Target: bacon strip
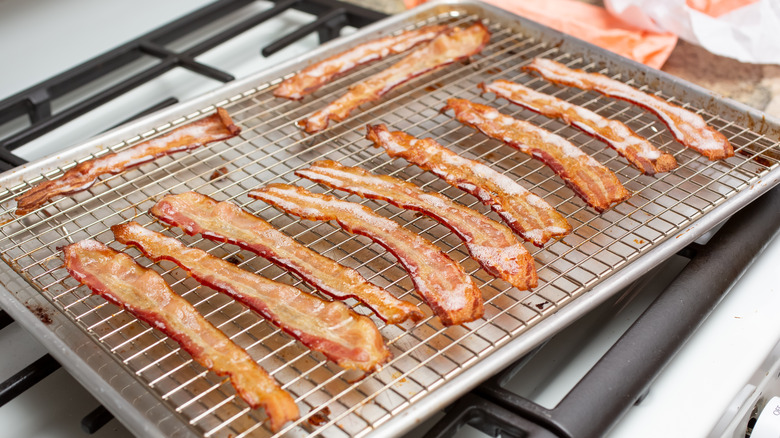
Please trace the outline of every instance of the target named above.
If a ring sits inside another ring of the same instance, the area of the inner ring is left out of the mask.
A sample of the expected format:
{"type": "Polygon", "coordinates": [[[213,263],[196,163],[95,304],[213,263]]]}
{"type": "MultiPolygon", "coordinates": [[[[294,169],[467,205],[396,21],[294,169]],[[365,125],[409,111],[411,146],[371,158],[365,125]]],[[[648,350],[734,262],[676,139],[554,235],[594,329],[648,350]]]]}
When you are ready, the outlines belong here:
{"type": "Polygon", "coordinates": [[[118,174],[125,170],[173,153],[193,149],[212,142],[224,140],[234,137],[241,131],[232,121],[226,110],[218,107],[216,113],[178,128],[162,136],[143,142],[123,151],[106,155],[102,157],[83,162],[72,168],[59,178],[42,182],[16,198],[17,204],[16,215],[24,215],[36,209],[58,195],[69,195],[86,190],[92,186],[101,174],[118,174]]]}
{"type": "Polygon", "coordinates": [[[390,132],[384,124],[367,126],[367,138],[374,142],[376,146],[384,148],[391,157],[400,157],[426,170],[430,171],[450,184],[475,196],[484,204],[491,207],[516,233],[541,248],[550,238],[566,236],[572,229],[568,222],[551,206],[541,198],[533,194],[510,178],[477,161],[464,158],[429,138],[419,139],[400,131],[390,132]]]}
{"type": "Polygon", "coordinates": [[[613,204],[621,202],[630,197],[631,193],[624,188],[614,173],[562,137],[524,121],[518,120],[500,113],[494,108],[461,99],[448,99],[445,109],[453,109],[457,120],[478,130],[491,137],[502,141],[508,145],[541,161],[549,167],[559,176],[585,201],[599,212],[605,211],[613,204]]]}
{"type": "Polygon", "coordinates": [[[187,301],[174,293],[160,275],[152,270],[141,267],[128,255],[114,250],[94,240],[86,240],[63,247],[65,267],[73,278],[90,288],[92,292],[123,308],[138,318],[157,328],[176,341],[200,364],[221,376],[228,376],[237,393],[253,408],[263,407],[268,415],[271,429],[277,432],[286,422],[298,419],[299,411],[291,395],[280,388],[274,379],[252,359],[250,355],[209,322],[187,301]]]}
{"type": "Polygon", "coordinates": [[[379,369],[391,356],[375,324],[368,318],[357,314],[340,302],[328,302],[288,285],[273,281],[247,271],[196,248],[188,248],[177,240],[146,229],[136,222],[111,226],[117,242],[135,246],[153,261],[168,260],[176,263],[200,283],[219,291],[246,305],[311,349],[322,353],[331,360],[343,367],[371,372],[379,369]]]}
{"type": "Polygon", "coordinates": [[[479,53],[489,41],[490,33],[482,23],[477,23],[465,29],[453,28],[442,34],[426,45],[417,49],[389,68],[370,77],[359,83],[352,86],[347,93],[324,108],[316,112],[300,123],[307,133],[315,133],[327,128],[329,120],[341,121],[347,118],[352,110],[365,103],[377,100],[394,88],[420,75],[469,57],[479,53]]]}
{"type": "Polygon", "coordinates": [[[342,300],[355,298],[370,308],[382,319],[392,324],[399,324],[408,319],[419,321],[424,315],[421,310],[411,303],[397,299],[387,291],[370,283],[355,270],[344,266],[305,247],[261,219],[247,212],[231,202],[218,202],[211,198],[194,192],[165,196],[149,212],[165,223],[182,228],[189,235],[200,234],[212,240],[235,244],[294,272],[314,287],[334,298],[342,300]]]}
{"type": "Polygon", "coordinates": [[[533,259],[509,229],[474,210],[455,203],[448,198],[437,193],[426,192],[414,184],[389,176],[372,174],[360,168],[344,166],[334,161],[324,160],[313,163],[309,168],[298,170],[295,174],[322,184],[367,198],[380,199],[402,208],[418,211],[424,213],[448,227],[463,240],[472,256],[488,272],[505,280],[520,290],[526,290],[537,286],[538,280],[533,259]]]}
{"type": "Polygon", "coordinates": [[[251,191],[249,196],[269,203],[291,214],[310,220],[334,220],[348,232],[369,237],[392,253],[407,270],[419,293],[444,325],[456,325],[472,321],[481,317],[484,311],[481,292],[470,277],[464,272],[463,268],[428,240],[375,213],[365,206],[338,199],[330,195],[316,194],[299,187],[283,184],[272,184],[265,187],[251,191]]]}
{"type": "Polygon", "coordinates": [[[602,140],[642,172],[651,175],[660,172],[667,172],[677,167],[677,163],[674,157],[657,149],[646,139],[640,136],[620,121],[605,118],[592,111],[546,94],[538,92],[520,84],[505,80],[497,80],[487,85],[483,83],[478,85],[486,92],[491,92],[513,103],[552,118],[558,118],[590,135],[602,140]]]}
{"type": "Polygon", "coordinates": [[[651,94],[644,93],[626,84],[597,73],[588,73],[582,70],[569,68],[557,62],[542,58],[535,58],[525,69],[536,71],[544,78],[555,83],[571,86],[586,90],[596,91],[606,96],[627,101],[642,107],[659,117],[667,126],[675,138],[683,145],[697,151],[711,160],[723,159],[734,155],[733,149],[724,135],[707,125],[701,116],[651,94]]]}
{"type": "Polygon", "coordinates": [[[274,92],[274,96],[294,100],[299,100],[336,78],[356,68],[361,65],[382,59],[392,54],[397,54],[407,51],[420,44],[430,41],[447,29],[447,25],[435,25],[407,31],[395,36],[388,36],[364,43],[307,67],[294,76],[283,81],[274,92]]]}

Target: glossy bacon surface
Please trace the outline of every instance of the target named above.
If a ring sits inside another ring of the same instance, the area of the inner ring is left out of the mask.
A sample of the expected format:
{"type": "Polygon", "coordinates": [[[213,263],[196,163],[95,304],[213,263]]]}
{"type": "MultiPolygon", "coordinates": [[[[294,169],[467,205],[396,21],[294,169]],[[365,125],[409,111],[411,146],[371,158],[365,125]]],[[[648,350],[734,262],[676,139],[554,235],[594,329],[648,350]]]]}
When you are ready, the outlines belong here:
{"type": "Polygon", "coordinates": [[[472,321],[481,317],[484,310],[481,292],[461,266],[428,240],[402,227],[395,222],[379,215],[362,205],[338,199],[330,195],[316,194],[300,187],[284,184],[272,184],[250,192],[249,196],[269,203],[291,214],[310,220],[334,220],[348,232],[368,237],[381,245],[396,257],[408,272],[418,292],[444,325],[456,325],[472,321]]]}
{"type": "Polygon", "coordinates": [[[448,28],[446,25],[435,25],[407,31],[395,36],[389,36],[370,41],[316,63],[305,68],[294,76],[283,81],[274,92],[274,96],[294,100],[298,100],[313,92],[334,79],[352,70],[361,65],[382,59],[392,54],[398,54],[406,51],[422,43],[430,41],[448,28]]]}
{"type": "Polygon", "coordinates": [[[582,199],[599,212],[605,211],[612,205],[628,199],[631,195],[622,185],[614,173],[565,139],[530,123],[507,116],[488,106],[474,103],[463,99],[448,99],[446,109],[452,109],[457,120],[477,130],[541,161],[565,181],[582,199]]]}
{"type": "Polygon", "coordinates": [[[312,180],[330,187],[368,198],[384,200],[399,207],[421,212],[433,218],[448,227],[464,241],[471,255],[489,273],[505,280],[520,290],[526,290],[537,286],[538,280],[532,257],[507,227],[470,208],[461,205],[438,193],[426,192],[414,184],[387,175],[376,175],[356,167],[346,167],[334,161],[326,160],[313,163],[310,167],[296,171],[296,175],[312,180]]]}
{"type": "Polygon", "coordinates": [[[482,23],[477,23],[465,29],[453,28],[435,38],[429,43],[417,49],[392,66],[352,86],[347,93],[301,122],[307,133],[315,133],[327,128],[329,120],[341,121],[347,118],[352,110],[365,103],[377,100],[394,88],[420,75],[479,53],[489,41],[490,33],[482,23]]]}
{"type": "Polygon", "coordinates": [[[286,422],[298,419],[299,411],[292,397],[278,386],[275,380],[252,359],[250,355],[209,322],[187,301],[174,293],[160,275],[152,270],[141,267],[129,256],[93,240],[86,240],[63,247],[65,266],[72,277],[109,301],[121,307],[176,340],[197,362],[221,376],[228,376],[237,393],[253,408],[264,407],[268,416],[271,429],[277,432],[286,422]]]}
{"type": "Polygon", "coordinates": [[[216,113],[178,128],[164,135],[136,145],[126,150],[83,162],[70,169],[57,179],[42,182],[16,198],[17,204],[16,215],[26,214],[38,208],[54,197],[61,195],[69,195],[86,190],[94,184],[98,177],[104,174],[118,174],[125,170],[173,153],[193,149],[208,143],[229,139],[240,133],[240,128],[235,125],[225,109],[218,108],[216,113]]]}
{"type": "Polygon", "coordinates": [[[484,91],[493,93],[511,102],[552,118],[558,118],[590,135],[602,140],[624,157],[635,167],[645,173],[651,175],[662,172],[667,172],[677,167],[677,162],[673,156],[659,150],[646,139],[640,136],[620,121],[605,118],[592,111],[546,94],[538,92],[518,83],[505,80],[497,80],[487,84],[478,84],[484,91]]]}
{"type": "Polygon", "coordinates": [[[391,157],[400,157],[426,170],[430,171],[450,184],[475,196],[484,204],[489,206],[520,236],[540,247],[552,238],[566,236],[572,228],[563,216],[541,198],[533,194],[510,178],[477,161],[464,158],[429,138],[419,139],[400,131],[390,132],[385,125],[367,126],[367,138],[374,142],[376,146],[384,148],[391,157]]]}
{"type": "Polygon", "coordinates": [[[582,70],[569,68],[558,62],[542,58],[536,58],[524,68],[535,71],[551,82],[598,92],[607,96],[627,101],[642,107],[659,117],[679,142],[685,146],[695,150],[711,160],[723,159],[734,155],[733,149],[725,136],[708,125],[701,116],[656,96],[642,92],[631,86],[597,73],[588,73],[582,70]]]}
{"type": "Polygon", "coordinates": [[[408,319],[419,320],[425,315],[415,305],[398,299],[385,290],[370,283],[355,270],[342,265],[307,248],[273,227],[267,222],[247,212],[231,202],[220,202],[194,191],[182,194],[165,196],[149,212],[165,223],[182,228],[189,235],[200,234],[212,240],[235,244],[294,272],[307,282],[322,292],[339,299],[355,298],[370,308],[382,319],[393,324],[398,324],[408,319]]]}
{"type": "Polygon", "coordinates": [[[153,261],[168,260],[180,266],[199,282],[231,297],[244,304],[313,350],[318,351],[341,366],[371,372],[379,369],[391,356],[377,328],[369,318],[357,314],[340,302],[328,302],[288,285],[270,280],[242,269],[233,264],[211,255],[200,249],[187,247],[177,240],[146,229],[135,222],[110,227],[117,241],[124,244],[135,246],[153,261]]]}

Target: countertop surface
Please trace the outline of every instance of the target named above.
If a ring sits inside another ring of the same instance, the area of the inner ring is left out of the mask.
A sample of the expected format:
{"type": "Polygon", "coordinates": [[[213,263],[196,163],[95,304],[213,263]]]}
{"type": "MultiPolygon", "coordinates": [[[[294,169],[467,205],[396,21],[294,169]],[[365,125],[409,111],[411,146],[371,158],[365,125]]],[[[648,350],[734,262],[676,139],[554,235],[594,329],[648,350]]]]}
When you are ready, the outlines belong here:
{"type": "MultiPolygon", "coordinates": [[[[732,59],[712,54],[698,46],[680,40],[662,70],[720,94],[763,111],[772,116],[780,118],[780,65],[762,65],[742,63],[732,59]]],[[[391,14],[406,10],[402,0],[345,0],[365,7],[391,14]]],[[[582,0],[588,3],[601,6],[603,2],[596,0],[582,0]]]]}

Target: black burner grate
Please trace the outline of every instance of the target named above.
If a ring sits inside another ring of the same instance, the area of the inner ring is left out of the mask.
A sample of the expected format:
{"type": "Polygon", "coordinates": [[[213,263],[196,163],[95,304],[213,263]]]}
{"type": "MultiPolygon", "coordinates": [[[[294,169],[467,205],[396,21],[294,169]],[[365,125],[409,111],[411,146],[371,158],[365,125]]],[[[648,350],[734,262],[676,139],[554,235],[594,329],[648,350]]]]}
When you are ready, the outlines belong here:
{"type": "MultiPolygon", "coordinates": [[[[263,56],[268,56],[311,33],[318,32],[320,44],[336,37],[344,26],[362,27],[383,18],[385,14],[335,0],[274,0],[275,6],[255,13],[186,49],[179,51],[165,47],[170,43],[196,33],[204,26],[252,4],[257,0],[220,0],[58,75],[18,93],[0,102],[0,128],[25,116],[30,124],[23,129],[0,138],[0,170],[7,170],[27,162],[11,151],[175,68],[180,67],[209,78],[224,82],[232,81],[234,77],[225,71],[196,61],[196,57],[234,37],[290,9],[295,9],[317,16],[315,20],[268,44],[260,50],[263,56]],[[151,57],[156,60],[153,64],[92,95],[77,100],[59,111],[52,111],[52,101],[87,85],[101,80],[143,57],[151,57]]],[[[166,98],[135,116],[137,117],[176,103],[176,98],[166,98]]]]}

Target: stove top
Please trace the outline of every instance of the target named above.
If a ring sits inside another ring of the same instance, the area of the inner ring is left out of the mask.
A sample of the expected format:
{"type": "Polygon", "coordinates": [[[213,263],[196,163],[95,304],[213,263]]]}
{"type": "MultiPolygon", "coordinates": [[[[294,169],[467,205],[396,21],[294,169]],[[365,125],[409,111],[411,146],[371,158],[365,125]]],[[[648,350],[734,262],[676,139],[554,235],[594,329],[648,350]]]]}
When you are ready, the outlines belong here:
{"type": "MultiPolygon", "coordinates": [[[[687,436],[699,436],[717,426],[724,410],[733,409],[754,371],[762,366],[780,336],[780,326],[765,309],[776,305],[774,285],[767,280],[780,254],[780,241],[775,237],[762,258],[753,266],[656,382],[642,403],[630,410],[626,417],[611,432],[612,436],[661,436],[684,430],[687,436]],[[725,374],[735,376],[725,384],[719,377],[725,374]]],[[[12,59],[18,68],[9,69],[8,79],[0,83],[0,100],[164,24],[209,3],[205,1],[186,1],[152,2],[148,0],[113,3],[79,0],[64,4],[52,0],[31,4],[21,1],[0,2],[0,40],[21,43],[0,46],[0,59],[12,59]],[[52,35],[57,37],[57,44],[51,44],[52,35]]],[[[184,101],[219,86],[221,81],[202,77],[183,69],[176,69],[83,117],[32,140],[13,152],[23,160],[33,160],[80,142],[124,121],[145,109],[150,102],[184,101]]],[[[78,420],[97,407],[97,401],[60,369],[20,397],[0,408],[0,422],[11,436],[43,436],[66,437],[83,436],[78,420]],[[50,407],[50,416],[39,416],[44,404],[50,407]]],[[[633,297],[630,303],[618,299],[605,305],[600,311],[615,313],[608,324],[595,324],[589,328],[602,336],[589,336],[587,345],[579,345],[576,354],[565,353],[572,360],[552,374],[545,362],[537,362],[537,374],[528,373],[524,379],[514,382],[514,390],[545,406],[553,407],[599,356],[645,308],[634,303],[648,304],[661,291],[632,295],[628,291],[621,297],[633,297]],[[542,379],[547,385],[536,385],[542,379]]],[[[318,35],[312,34],[267,58],[258,55],[265,41],[276,38],[288,29],[311,21],[313,16],[291,9],[274,21],[245,33],[214,50],[204,52],[195,59],[205,65],[214,65],[238,78],[307,52],[319,44],[318,35]]],[[[12,374],[25,364],[43,354],[43,348],[14,324],[0,331],[0,346],[14,350],[19,361],[0,361],[0,380],[12,374]]],[[[95,436],[130,436],[129,432],[114,419],[95,436]]],[[[547,344],[567,344],[566,339],[582,329],[580,322],[547,344]]],[[[14,132],[24,123],[18,121],[0,127],[0,135],[14,132]]],[[[73,95],[52,103],[53,108],[67,107],[73,95]]],[[[553,354],[541,350],[535,357],[555,361],[553,354]]],[[[251,5],[260,11],[270,8],[271,3],[257,2],[251,5]]],[[[243,16],[237,13],[224,17],[226,21],[239,21],[243,16]]],[[[74,94],[88,95],[94,90],[80,90],[74,94]]],[[[592,318],[583,320],[581,324],[594,324],[592,318]]],[[[479,433],[472,429],[464,435],[479,433]]]]}

